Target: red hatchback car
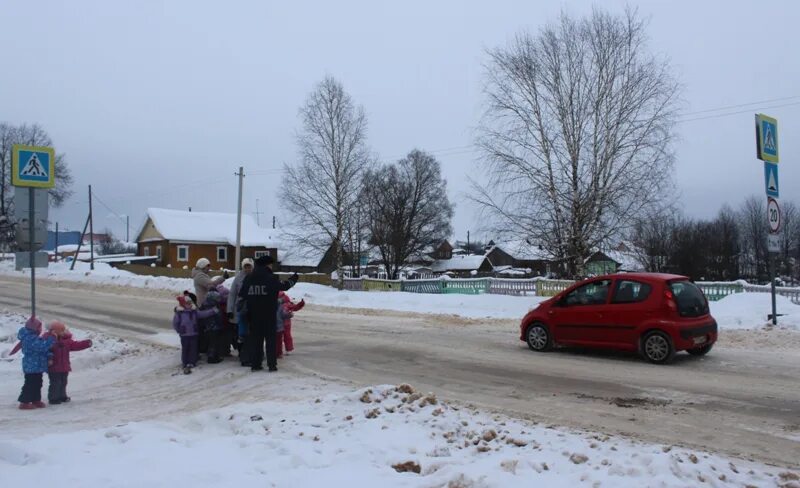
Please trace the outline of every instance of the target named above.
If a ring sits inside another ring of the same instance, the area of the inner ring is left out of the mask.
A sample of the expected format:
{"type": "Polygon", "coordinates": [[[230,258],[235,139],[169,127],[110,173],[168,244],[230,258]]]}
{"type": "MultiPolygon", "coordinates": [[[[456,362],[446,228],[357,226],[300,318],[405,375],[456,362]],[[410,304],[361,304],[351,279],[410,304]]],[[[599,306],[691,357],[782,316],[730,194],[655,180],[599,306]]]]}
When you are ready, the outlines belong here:
{"type": "Polygon", "coordinates": [[[717,339],[717,323],[709,313],[708,301],[700,288],[683,276],[651,273],[630,273],[596,277],[576,284],[527,313],[520,325],[520,337],[533,351],[545,351],[557,345],[583,346],[638,352],[651,362],[660,364],[670,362],[678,351],[684,350],[694,355],[703,355],[709,352],[717,339]]]}

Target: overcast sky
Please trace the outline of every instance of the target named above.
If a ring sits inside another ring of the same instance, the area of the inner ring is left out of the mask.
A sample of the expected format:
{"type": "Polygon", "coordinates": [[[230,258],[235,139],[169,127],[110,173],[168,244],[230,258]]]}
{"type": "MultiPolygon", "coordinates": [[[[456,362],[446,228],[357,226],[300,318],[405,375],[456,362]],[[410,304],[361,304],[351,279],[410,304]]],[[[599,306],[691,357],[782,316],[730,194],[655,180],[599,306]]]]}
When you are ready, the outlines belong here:
{"type": "MultiPolygon", "coordinates": [[[[369,147],[384,161],[394,161],[415,147],[432,152],[441,160],[455,209],[456,238],[464,239],[469,228],[475,240],[480,223],[466,198],[468,174],[480,178],[471,144],[481,110],[482,65],[486,49],[504,45],[516,32],[554,21],[562,9],[574,14],[587,13],[594,3],[620,13],[625,1],[407,1],[403,2],[349,1],[82,1],[0,0],[0,40],[4,68],[0,80],[0,122],[40,122],[53,138],[57,151],[66,154],[75,179],[75,196],[52,215],[65,228],[80,230],[86,217],[86,187],[91,183],[99,200],[95,207],[95,230],[107,227],[123,238],[126,226],[99,203],[103,202],[117,214],[130,215],[132,240],[149,206],[235,212],[237,166],[246,167],[244,211],[254,213],[258,199],[262,226],[276,214],[281,222],[279,168],[296,160],[295,132],[299,125],[297,111],[309,92],[327,73],[337,78],[369,116],[369,147]]],[[[794,142],[800,123],[800,3],[789,1],[675,1],[628,2],[650,20],[650,50],[669,57],[684,88],[686,119],[714,116],[680,123],[676,177],[686,213],[708,218],[726,202],[736,206],[747,194],[763,195],[763,166],[755,158],[753,113],[762,110],[780,120],[780,182],[782,199],[793,199],[800,182],[800,152],[794,142]],[[716,112],[695,112],[740,105],[744,106],[716,112]],[[744,104],[782,98],[774,103],[744,104]]]]}

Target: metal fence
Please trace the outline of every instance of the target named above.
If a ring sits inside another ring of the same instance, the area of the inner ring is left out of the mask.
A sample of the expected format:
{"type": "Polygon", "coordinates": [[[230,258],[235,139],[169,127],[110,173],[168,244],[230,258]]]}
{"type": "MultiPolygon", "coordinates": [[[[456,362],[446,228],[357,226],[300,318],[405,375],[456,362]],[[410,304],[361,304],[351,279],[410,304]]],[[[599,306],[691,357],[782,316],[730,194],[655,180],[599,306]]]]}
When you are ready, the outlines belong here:
{"type": "MultiPolygon", "coordinates": [[[[552,297],[565,290],[576,282],[569,280],[556,280],[539,278],[523,279],[490,278],[456,279],[387,280],[367,278],[344,278],[344,289],[354,291],[382,291],[436,294],[495,294],[502,295],[552,297]]],[[[742,281],[736,282],[696,282],[710,301],[717,301],[732,294],[741,293],[770,293],[770,285],[752,285],[742,281]]],[[[777,294],[787,297],[795,303],[800,304],[800,288],[784,287],[776,287],[777,294]]]]}

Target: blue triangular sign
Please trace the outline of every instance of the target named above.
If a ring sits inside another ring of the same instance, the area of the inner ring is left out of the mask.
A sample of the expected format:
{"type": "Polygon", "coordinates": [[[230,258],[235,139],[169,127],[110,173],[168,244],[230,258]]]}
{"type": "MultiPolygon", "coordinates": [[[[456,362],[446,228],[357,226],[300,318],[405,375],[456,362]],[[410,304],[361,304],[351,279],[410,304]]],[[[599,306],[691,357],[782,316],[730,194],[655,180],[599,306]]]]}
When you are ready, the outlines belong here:
{"type": "Polygon", "coordinates": [[[764,162],[765,176],[765,190],[768,197],[779,198],[779,188],[778,169],[778,165],[770,162],[764,162]]]}

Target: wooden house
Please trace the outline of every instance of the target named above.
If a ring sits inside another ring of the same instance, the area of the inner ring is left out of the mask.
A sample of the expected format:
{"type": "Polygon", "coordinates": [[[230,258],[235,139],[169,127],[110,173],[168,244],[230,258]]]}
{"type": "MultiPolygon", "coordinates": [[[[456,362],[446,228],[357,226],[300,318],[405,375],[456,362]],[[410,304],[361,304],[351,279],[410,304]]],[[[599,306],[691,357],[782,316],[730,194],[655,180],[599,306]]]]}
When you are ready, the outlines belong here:
{"type": "MultiPolygon", "coordinates": [[[[235,259],[237,224],[237,215],[232,213],[198,212],[153,208],[147,209],[147,218],[137,237],[137,251],[139,256],[156,256],[156,266],[186,267],[193,268],[198,259],[205,258],[210,261],[212,269],[232,269],[236,267],[235,259]]],[[[241,259],[248,257],[255,259],[263,255],[270,255],[277,261],[279,260],[277,230],[260,228],[251,216],[242,214],[241,239],[241,259]]]]}

